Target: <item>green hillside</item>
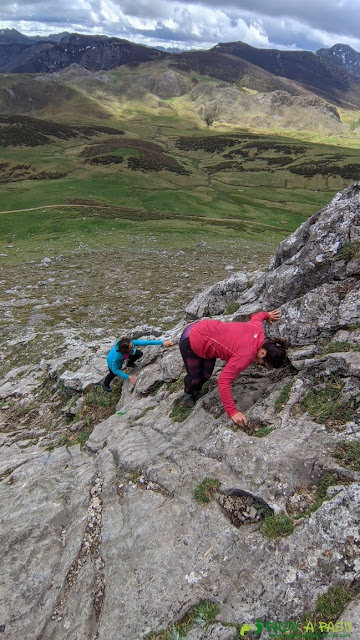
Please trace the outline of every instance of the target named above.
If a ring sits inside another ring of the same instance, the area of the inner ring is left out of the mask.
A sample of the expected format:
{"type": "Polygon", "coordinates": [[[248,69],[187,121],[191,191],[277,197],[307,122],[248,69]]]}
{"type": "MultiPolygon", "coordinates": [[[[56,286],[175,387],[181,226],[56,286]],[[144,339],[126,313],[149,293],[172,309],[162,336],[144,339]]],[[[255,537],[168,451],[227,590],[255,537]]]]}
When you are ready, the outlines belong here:
{"type": "Polygon", "coordinates": [[[104,326],[108,333],[146,321],[169,327],[180,317],[186,304],[207,285],[226,277],[232,269],[250,271],[266,267],[278,243],[312,214],[328,203],[337,191],[357,179],[360,165],[360,152],[357,148],[313,142],[277,135],[264,135],[248,132],[219,133],[201,128],[191,121],[157,115],[151,118],[138,113],[109,123],[68,124],[16,115],[0,117],[0,223],[1,227],[0,254],[5,290],[4,305],[10,304],[11,315],[4,314],[1,327],[7,332],[16,332],[21,327],[49,328],[64,323],[79,327],[104,326]],[[41,262],[46,256],[50,261],[48,265],[41,262]]]}

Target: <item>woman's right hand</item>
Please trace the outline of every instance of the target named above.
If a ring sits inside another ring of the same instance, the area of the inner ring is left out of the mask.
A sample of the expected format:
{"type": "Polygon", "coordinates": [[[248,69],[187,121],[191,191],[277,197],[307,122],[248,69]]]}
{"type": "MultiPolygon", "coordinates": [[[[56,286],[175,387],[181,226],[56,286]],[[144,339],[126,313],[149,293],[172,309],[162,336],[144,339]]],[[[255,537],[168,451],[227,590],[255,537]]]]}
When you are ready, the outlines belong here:
{"type": "Polygon", "coordinates": [[[278,321],[280,319],[281,315],[281,313],[279,309],[276,309],[269,312],[269,316],[268,323],[272,325],[274,321],[278,321]]]}
{"type": "Polygon", "coordinates": [[[129,381],[131,385],[135,385],[136,381],[136,376],[132,375],[129,376],[129,381]]]}
{"type": "Polygon", "coordinates": [[[233,422],[239,426],[246,426],[248,423],[246,416],[243,413],[239,412],[235,414],[232,417],[233,422]]]}

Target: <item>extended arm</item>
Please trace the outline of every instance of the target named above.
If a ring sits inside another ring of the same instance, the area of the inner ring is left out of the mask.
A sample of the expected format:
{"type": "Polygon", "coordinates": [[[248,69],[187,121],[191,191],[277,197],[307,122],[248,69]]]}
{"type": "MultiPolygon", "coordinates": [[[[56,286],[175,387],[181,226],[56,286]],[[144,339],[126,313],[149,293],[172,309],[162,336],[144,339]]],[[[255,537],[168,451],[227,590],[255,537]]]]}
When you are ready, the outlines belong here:
{"type": "Polygon", "coordinates": [[[237,424],[246,424],[247,422],[245,417],[237,408],[233,398],[231,386],[233,381],[239,374],[243,370],[252,363],[252,359],[250,355],[249,357],[235,358],[230,359],[218,378],[218,385],[220,397],[226,412],[237,424]]]}
{"type": "Polygon", "coordinates": [[[275,309],[269,312],[266,311],[253,314],[250,319],[250,322],[259,322],[261,323],[266,320],[267,321],[272,325],[274,321],[278,321],[281,317],[281,313],[279,309],[275,309]]]}
{"type": "Polygon", "coordinates": [[[131,341],[134,346],[142,346],[159,345],[167,347],[173,345],[173,342],[170,340],[164,340],[166,341],[158,340],[144,340],[136,339],[131,341]]]}

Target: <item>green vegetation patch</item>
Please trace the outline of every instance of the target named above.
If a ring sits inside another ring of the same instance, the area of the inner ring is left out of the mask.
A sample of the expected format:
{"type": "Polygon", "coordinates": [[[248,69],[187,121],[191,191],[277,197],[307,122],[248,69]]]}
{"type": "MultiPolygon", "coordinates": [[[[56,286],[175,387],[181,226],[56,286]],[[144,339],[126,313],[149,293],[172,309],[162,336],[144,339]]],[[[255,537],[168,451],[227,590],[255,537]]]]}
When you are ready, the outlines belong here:
{"type": "Polygon", "coordinates": [[[292,386],[292,381],[285,384],[275,402],[275,408],[276,412],[280,412],[284,406],[285,406],[289,399],[292,386]]]}
{"type": "Polygon", "coordinates": [[[212,624],[216,623],[216,618],[219,612],[219,605],[215,602],[208,600],[201,600],[198,604],[193,607],[178,623],[167,629],[159,632],[151,633],[146,636],[147,640],[180,640],[187,637],[188,630],[196,624],[205,630],[212,624]]]}
{"type": "Polygon", "coordinates": [[[293,533],[294,527],[294,523],[292,519],[288,515],[283,512],[277,514],[265,515],[265,517],[263,530],[266,537],[270,539],[274,539],[278,538],[285,537],[293,533]]]}
{"type": "Polygon", "coordinates": [[[360,242],[348,242],[343,245],[339,250],[336,255],[336,259],[349,260],[360,257],[360,242]]]}
{"type": "Polygon", "coordinates": [[[352,418],[354,411],[354,400],[350,400],[346,402],[342,402],[340,398],[345,384],[334,377],[321,385],[317,385],[320,389],[311,389],[304,399],[300,403],[302,407],[316,422],[321,424],[328,423],[329,426],[338,426],[344,424],[352,418]]]}
{"type": "Polygon", "coordinates": [[[122,156],[118,155],[112,155],[108,154],[110,155],[103,155],[92,157],[86,160],[85,162],[94,165],[102,165],[107,166],[113,164],[120,164],[124,162],[124,158],[122,156]]]}
{"type": "Polygon", "coordinates": [[[352,344],[346,341],[333,341],[335,342],[331,342],[324,348],[324,353],[334,353],[339,352],[360,351],[360,344],[352,344]]]}
{"type": "Polygon", "coordinates": [[[91,434],[92,433],[91,430],[85,430],[81,432],[77,439],[77,443],[81,445],[83,447],[91,434]]]}
{"type": "Polygon", "coordinates": [[[60,123],[19,115],[0,115],[0,147],[19,146],[34,146],[52,144],[54,138],[62,140],[67,140],[78,137],[91,137],[99,133],[115,135],[121,135],[125,132],[113,128],[93,125],[81,126],[60,124],[60,123]]]}
{"type": "Polygon", "coordinates": [[[348,485],[351,481],[339,473],[325,473],[322,477],[316,489],[315,494],[313,494],[313,502],[306,508],[302,509],[297,506],[292,508],[291,514],[294,519],[298,519],[310,515],[321,507],[323,503],[330,499],[327,493],[328,488],[332,486],[343,485],[348,485]]]}
{"type": "Polygon", "coordinates": [[[182,389],[184,385],[184,381],[182,377],[172,382],[166,383],[167,388],[170,394],[178,391],[182,389]]]}
{"type": "Polygon", "coordinates": [[[186,136],[177,138],[175,142],[177,148],[183,151],[197,151],[201,150],[211,154],[216,153],[220,153],[229,147],[235,146],[239,141],[239,139],[225,136],[214,135],[216,136],[200,136],[188,137],[186,136]]]}
{"type": "Polygon", "coordinates": [[[210,502],[214,497],[215,493],[219,490],[220,486],[220,481],[215,478],[206,477],[204,480],[197,485],[194,491],[194,497],[196,501],[202,504],[206,504],[210,502]]]}
{"type": "Polygon", "coordinates": [[[146,140],[135,138],[128,138],[114,139],[112,138],[105,141],[85,147],[80,154],[80,157],[92,157],[98,155],[109,153],[109,152],[121,149],[126,149],[143,150],[164,153],[164,148],[160,145],[146,140]]]}
{"type": "Polygon", "coordinates": [[[255,437],[259,438],[263,438],[270,434],[274,429],[273,427],[268,427],[265,426],[261,427],[252,434],[255,437]]]}
{"type": "MultiPolygon", "coordinates": [[[[339,585],[335,587],[330,587],[327,592],[317,597],[315,609],[302,615],[296,630],[296,640],[309,640],[309,638],[318,638],[331,637],[328,635],[336,630],[334,625],[341,615],[345,608],[355,597],[355,592],[350,589],[345,589],[339,585]]],[[[275,640],[287,640],[294,637],[294,632],[291,628],[288,632],[281,633],[270,636],[275,640]]],[[[272,632],[276,631],[275,626],[280,627],[280,623],[274,623],[272,632]]],[[[352,630],[348,627],[342,628],[343,632],[352,630]]],[[[340,632],[335,635],[340,638],[340,632]]],[[[345,621],[346,626],[349,623],[345,621]]],[[[350,632],[346,635],[350,636],[350,632]]]]}
{"type": "Polygon", "coordinates": [[[139,417],[139,419],[143,418],[148,412],[153,410],[157,408],[157,405],[153,405],[148,407],[143,411],[139,417]]]}
{"type": "MultiPolygon", "coordinates": [[[[122,379],[118,378],[113,384],[111,393],[105,391],[99,386],[95,386],[84,395],[84,402],[79,412],[76,417],[77,420],[85,420],[86,432],[100,422],[106,419],[115,413],[117,404],[120,398],[122,386],[122,379]]],[[[86,436],[89,437],[90,433],[86,436]]]]}
{"type": "Polygon", "coordinates": [[[304,163],[290,166],[289,169],[292,173],[307,177],[312,177],[318,174],[325,176],[339,176],[346,179],[353,180],[358,180],[360,173],[360,163],[349,163],[342,165],[331,164],[319,161],[320,162],[304,163]]]}
{"type": "Polygon", "coordinates": [[[231,302],[227,307],[224,312],[224,315],[231,315],[237,311],[239,307],[239,303],[237,302],[231,302]]]}
{"type": "Polygon", "coordinates": [[[357,471],[360,471],[360,439],[352,442],[344,442],[338,443],[335,449],[333,456],[343,467],[357,471]]]}
{"type": "Polygon", "coordinates": [[[193,407],[187,407],[179,405],[175,405],[172,410],[170,414],[170,418],[175,422],[181,422],[185,421],[190,414],[193,409],[193,407]]]}
{"type": "Polygon", "coordinates": [[[160,153],[156,151],[149,152],[143,152],[139,157],[130,157],[128,160],[128,168],[132,170],[146,172],[167,170],[181,175],[189,175],[189,172],[182,165],[178,163],[176,159],[164,153],[160,153]]]}

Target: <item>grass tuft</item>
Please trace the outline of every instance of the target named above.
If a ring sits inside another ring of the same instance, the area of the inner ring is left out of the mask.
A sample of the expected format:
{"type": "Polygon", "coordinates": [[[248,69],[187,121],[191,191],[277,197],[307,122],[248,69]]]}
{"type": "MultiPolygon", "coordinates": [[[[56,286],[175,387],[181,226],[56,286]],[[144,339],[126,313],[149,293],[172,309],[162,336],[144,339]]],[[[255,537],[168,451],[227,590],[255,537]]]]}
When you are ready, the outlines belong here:
{"type": "Polygon", "coordinates": [[[334,457],[343,467],[351,469],[356,471],[360,471],[360,439],[352,442],[342,442],[337,444],[335,451],[333,455],[334,457]]]}
{"type": "Polygon", "coordinates": [[[270,539],[274,539],[287,536],[293,533],[294,528],[294,524],[292,519],[288,515],[283,512],[282,513],[269,515],[265,517],[264,523],[264,527],[263,531],[265,536],[270,539]]]}
{"type": "Polygon", "coordinates": [[[341,402],[340,398],[344,384],[335,378],[333,378],[321,387],[319,391],[311,389],[307,395],[300,404],[310,415],[318,423],[323,424],[327,422],[338,424],[344,424],[352,418],[354,412],[353,401],[341,402]]]}
{"type": "Polygon", "coordinates": [[[197,485],[194,491],[194,497],[196,501],[202,504],[206,504],[210,502],[211,499],[213,499],[215,493],[219,490],[220,484],[219,480],[213,478],[207,477],[197,485]]]}
{"type": "Polygon", "coordinates": [[[85,444],[92,432],[91,430],[86,430],[81,433],[80,434],[77,439],[77,443],[81,445],[82,446],[85,444]]]}
{"type": "Polygon", "coordinates": [[[170,418],[175,422],[181,422],[185,421],[190,414],[193,409],[193,407],[183,407],[179,405],[175,405],[177,406],[174,406],[170,414],[170,418]]]}
{"type": "Polygon", "coordinates": [[[193,607],[184,617],[183,619],[168,629],[159,632],[151,633],[146,636],[147,640],[180,640],[187,637],[188,630],[195,624],[197,624],[205,630],[216,621],[216,617],[219,611],[219,605],[209,600],[201,600],[198,604],[193,607]]]}
{"type": "Polygon", "coordinates": [[[292,382],[287,382],[289,383],[285,384],[275,402],[275,408],[276,412],[280,412],[289,399],[292,386],[292,382]]]}
{"type": "Polygon", "coordinates": [[[270,427],[266,427],[264,426],[259,429],[252,434],[254,437],[261,438],[265,437],[271,433],[274,429],[275,428],[270,427]]]}
{"type": "Polygon", "coordinates": [[[360,351],[360,345],[358,344],[350,344],[349,342],[345,341],[336,341],[332,342],[331,342],[324,348],[324,353],[335,353],[339,352],[360,351]]]}
{"type": "Polygon", "coordinates": [[[206,629],[210,624],[214,623],[217,616],[219,612],[219,604],[206,600],[204,600],[194,607],[193,611],[194,621],[202,627],[206,629]]]}
{"type": "MultiPolygon", "coordinates": [[[[298,631],[296,633],[296,640],[307,640],[310,638],[317,638],[321,640],[321,638],[330,637],[331,627],[339,618],[347,605],[355,597],[355,593],[340,586],[335,587],[330,587],[326,593],[318,596],[314,611],[304,613],[301,617],[298,631]],[[322,626],[325,624],[329,629],[322,626]]],[[[275,640],[289,640],[294,638],[294,633],[291,631],[270,636],[275,640]]],[[[338,638],[342,634],[335,634],[338,638]]]]}

